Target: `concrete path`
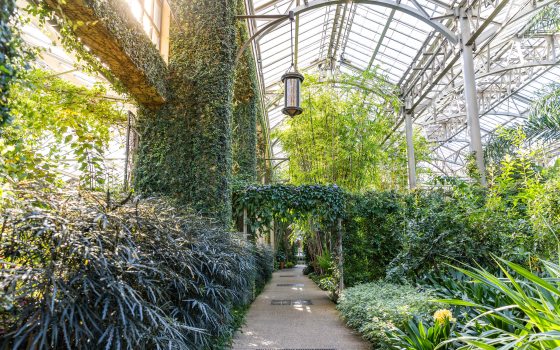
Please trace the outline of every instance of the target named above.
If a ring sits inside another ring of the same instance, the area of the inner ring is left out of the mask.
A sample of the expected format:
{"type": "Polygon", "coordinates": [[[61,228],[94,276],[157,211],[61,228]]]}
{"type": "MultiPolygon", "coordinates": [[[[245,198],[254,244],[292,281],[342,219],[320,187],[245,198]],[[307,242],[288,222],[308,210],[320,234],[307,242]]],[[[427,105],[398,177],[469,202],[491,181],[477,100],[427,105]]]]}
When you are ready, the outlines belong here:
{"type": "Polygon", "coordinates": [[[361,339],[360,336],[345,326],[338,313],[333,302],[329,300],[327,293],[319,289],[314,282],[302,274],[303,266],[298,266],[293,269],[285,269],[274,273],[272,279],[251,306],[246,318],[246,323],[234,338],[233,350],[248,350],[252,349],[269,350],[301,350],[305,349],[324,350],[365,350],[370,349],[369,344],[361,339]],[[307,301],[311,301],[311,305],[306,305],[307,301]]]}

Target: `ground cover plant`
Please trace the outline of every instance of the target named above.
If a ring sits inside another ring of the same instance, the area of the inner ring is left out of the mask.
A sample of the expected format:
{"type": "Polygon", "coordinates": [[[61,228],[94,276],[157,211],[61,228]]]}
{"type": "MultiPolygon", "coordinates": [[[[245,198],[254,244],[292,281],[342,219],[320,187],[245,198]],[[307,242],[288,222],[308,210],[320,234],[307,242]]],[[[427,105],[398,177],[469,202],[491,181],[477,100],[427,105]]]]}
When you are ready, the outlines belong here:
{"type": "Polygon", "coordinates": [[[404,326],[413,315],[420,315],[427,318],[441,306],[430,300],[435,296],[427,291],[422,292],[411,286],[388,283],[380,281],[362,284],[344,290],[338,302],[337,308],[349,326],[359,331],[366,339],[370,341],[379,349],[391,349],[391,342],[387,332],[404,326]]]}
{"type": "Polygon", "coordinates": [[[263,264],[270,254],[223,228],[160,199],[126,201],[102,197],[94,193],[48,193],[37,197],[37,187],[20,193],[25,200],[17,206],[2,213],[2,234],[0,254],[3,271],[0,277],[1,348],[7,349],[23,347],[42,349],[143,349],[151,348],[196,349],[214,348],[231,337],[236,314],[233,310],[239,310],[254,298],[254,284],[262,285],[270,276],[270,268],[256,268],[256,260],[263,264]]]}

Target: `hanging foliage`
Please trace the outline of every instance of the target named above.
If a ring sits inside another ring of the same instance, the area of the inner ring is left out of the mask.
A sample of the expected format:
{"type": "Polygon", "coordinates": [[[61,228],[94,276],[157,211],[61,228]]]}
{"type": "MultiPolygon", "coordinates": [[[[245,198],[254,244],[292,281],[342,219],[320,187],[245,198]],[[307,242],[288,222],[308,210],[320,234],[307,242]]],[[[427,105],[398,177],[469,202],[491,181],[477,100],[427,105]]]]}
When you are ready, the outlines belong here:
{"type": "Polygon", "coordinates": [[[62,184],[62,172],[74,172],[66,159],[73,159],[72,163],[78,167],[80,176],[80,187],[91,189],[106,189],[107,174],[104,160],[104,156],[109,147],[109,143],[119,125],[124,125],[126,117],[115,101],[106,97],[107,90],[101,85],[88,88],[77,86],[43,70],[29,70],[18,79],[17,83],[11,84],[14,88],[8,100],[8,106],[11,110],[12,122],[3,128],[0,140],[0,206],[11,201],[11,189],[16,187],[21,183],[32,181],[41,181],[51,185],[62,184]]]}
{"type": "Polygon", "coordinates": [[[10,91],[12,89],[11,84],[23,70],[28,67],[23,62],[29,61],[31,53],[23,48],[23,41],[20,36],[19,29],[21,26],[21,19],[16,13],[16,0],[8,0],[0,2],[0,127],[12,119],[8,102],[10,91]]]}
{"type": "Polygon", "coordinates": [[[233,204],[235,212],[240,216],[246,208],[249,220],[249,224],[253,230],[261,228],[270,227],[273,221],[278,222],[291,222],[311,215],[316,222],[320,222],[332,227],[338,219],[343,217],[344,211],[344,191],[336,185],[331,186],[317,185],[307,185],[297,186],[276,184],[278,185],[250,186],[235,191],[233,204]]]}

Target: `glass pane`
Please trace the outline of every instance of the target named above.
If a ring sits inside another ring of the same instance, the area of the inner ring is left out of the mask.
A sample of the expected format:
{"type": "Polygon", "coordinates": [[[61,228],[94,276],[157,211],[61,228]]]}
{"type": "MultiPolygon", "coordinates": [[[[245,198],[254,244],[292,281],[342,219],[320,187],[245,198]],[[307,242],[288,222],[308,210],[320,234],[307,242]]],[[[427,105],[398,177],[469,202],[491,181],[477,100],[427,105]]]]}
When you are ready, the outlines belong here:
{"type": "Polygon", "coordinates": [[[153,0],[144,0],[144,9],[149,16],[152,17],[153,13],[153,0]]]}
{"type": "Polygon", "coordinates": [[[153,21],[159,33],[160,30],[161,31],[162,14],[162,10],[161,5],[157,0],[154,4],[154,8],[153,21]]]}
{"type": "Polygon", "coordinates": [[[142,17],[142,7],[141,3],[137,0],[131,0],[127,1],[132,13],[134,17],[137,21],[140,21],[142,17]]]}
{"type": "Polygon", "coordinates": [[[149,37],[150,37],[151,29],[152,27],[150,19],[147,15],[144,15],[143,20],[143,26],[144,30],[149,37]]]}

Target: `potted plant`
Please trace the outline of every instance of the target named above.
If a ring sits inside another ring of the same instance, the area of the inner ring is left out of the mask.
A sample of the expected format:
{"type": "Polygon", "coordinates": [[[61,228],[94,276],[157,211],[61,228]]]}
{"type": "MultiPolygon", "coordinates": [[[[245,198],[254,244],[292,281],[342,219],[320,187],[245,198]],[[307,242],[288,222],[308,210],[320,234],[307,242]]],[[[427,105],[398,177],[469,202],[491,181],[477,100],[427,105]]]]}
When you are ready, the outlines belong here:
{"type": "Polygon", "coordinates": [[[284,269],[286,260],[286,257],[283,251],[279,250],[276,255],[276,260],[278,261],[279,265],[279,269],[284,269]]]}

